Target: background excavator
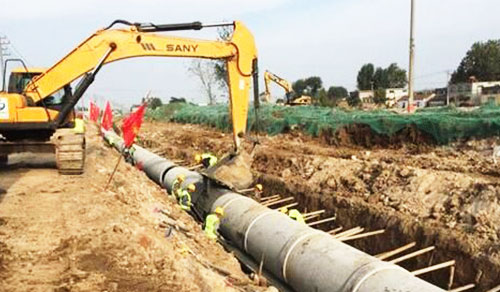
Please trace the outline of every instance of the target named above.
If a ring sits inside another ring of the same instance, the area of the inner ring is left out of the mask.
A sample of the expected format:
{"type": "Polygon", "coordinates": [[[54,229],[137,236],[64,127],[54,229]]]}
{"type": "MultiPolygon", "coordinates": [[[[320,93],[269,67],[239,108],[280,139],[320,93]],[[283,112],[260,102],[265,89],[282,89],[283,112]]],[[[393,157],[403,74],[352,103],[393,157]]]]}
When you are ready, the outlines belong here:
{"type": "Polygon", "coordinates": [[[288,81],[266,70],[264,73],[265,91],[263,95],[263,99],[267,102],[271,102],[271,97],[270,88],[271,82],[274,82],[285,90],[286,96],[285,105],[308,105],[312,104],[312,97],[304,95],[295,97],[295,93],[293,90],[292,84],[288,81]]]}
{"type": "Polygon", "coordinates": [[[85,148],[85,137],[73,132],[74,122],[74,107],[94,80],[99,71],[104,64],[129,58],[148,56],[205,58],[226,60],[229,84],[230,110],[233,127],[234,152],[239,154],[241,141],[246,133],[249,94],[252,77],[255,99],[258,103],[257,66],[257,53],[253,35],[240,21],[212,24],[203,24],[199,22],[157,25],[149,23],[132,23],[118,19],[109,26],[94,33],[49,69],[27,68],[21,60],[7,60],[4,68],[3,77],[5,82],[7,63],[17,61],[23,64],[23,68],[12,70],[7,87],[0,92],[0,163],[6,163],[9,154],[18,152],[55,153],[59,172],[63,174],[80,174],[84,171],[85,148]],[[200,30],[204,27],[233,26],[235,30],[230,41],[199,40],[152,33],[185,30],[200,30]],[[70,84],[81,76],[80,80],[73,91],[70,84]],[[111,28],[117,24],[126,25],[124,29],[111,28]]]}

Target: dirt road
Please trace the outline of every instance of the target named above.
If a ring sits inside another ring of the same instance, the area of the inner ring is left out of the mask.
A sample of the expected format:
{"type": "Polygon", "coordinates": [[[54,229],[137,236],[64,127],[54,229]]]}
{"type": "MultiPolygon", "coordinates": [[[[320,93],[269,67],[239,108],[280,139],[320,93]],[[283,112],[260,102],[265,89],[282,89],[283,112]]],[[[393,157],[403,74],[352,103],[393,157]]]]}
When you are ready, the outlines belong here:
{"type": "Polygon", "coordinates": [[[260,289],[251,286],[247,277],[241,270],[239,263],[219,246],[205,237],[198,224],[180,210],[177,205],[166,197],[165,193],[141,172],[124,163],[121,164],[108,190],[103,188],[119,156],[115,151],[104,146],[96,130],[91,128],[87,134],[87,157],[85,174],[80,176],[60,176],[55,169],[48,168],[54,164],[50,157],[37,161],[31,156],[12,157],[13,163],[9,168],[0,170],[0,291],[240,291],[243,287],[253,291],[260,289]],[[185,232],[175,230],[167,237],[166,231],[158,226],[164,215],[156,211],[161,208],[171,211],[171,217],[189,230],[185,232]]]}

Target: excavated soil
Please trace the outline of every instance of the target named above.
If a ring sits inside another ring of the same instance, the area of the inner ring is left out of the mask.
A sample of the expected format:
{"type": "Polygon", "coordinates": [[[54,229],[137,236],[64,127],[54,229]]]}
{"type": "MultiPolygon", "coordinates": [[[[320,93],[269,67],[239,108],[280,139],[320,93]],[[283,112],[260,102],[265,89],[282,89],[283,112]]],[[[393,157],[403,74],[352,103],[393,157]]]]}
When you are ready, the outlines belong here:
{"type": "MultiPolygon", "coordinates": [[[[404,263],[404,267],[413,270],[452,259],[457,260],[454,287],[472,283],[476,284],[476,291],[485,291],[500,284],[500,169],[492,157],[493,147],[500,144],[500,139],[496,138],[456,143],[448,146],[434,146],[428,138],[409,129],[402,131],[392,144],[369,137],[360,143],[364,137],[357,137],[360,131],[347,129],[342,133],[336,133],[345,143],[333,143],[324,138],[315,139],[293,132],[272,137],[259,136],[260,143],[255,150],[252,168],[265,189],[264,196],[271,195],[294,196],[302,210],[327,209],[325,216],[337,214],[336,224],[326,224],[319,226],[326,231],[340,225],[346,229],[361,225],[368,230],[385,229],[385,233],[374,238],[356,240],[348,243],[371,254],[377,254],[416,241],[419,248],[435,245],[435,251],[404,263]],[[405,132],[410,136],[406,139],[402,138],[405,132]]],[[[233,147],[231,134],[219,132],[202,126],[154,122],[149,122],[144,126],[142,144],[157,153],[178,160],[180,164],[192,165],[194,154],[208,151],[220,156],[230,151],[233,147]]],[[[428,274],[422,277],[444,288],[448,287],[449,269],[428,274]]],[[[245,144],[246,151],[251,151],[253,143],[249,142],[245,144]]]]}
{"type": "Polygon", "coordinates": [[[0,170],[0,291],[262,291],[262,288],[253,286],[235,258],[220,246],[205,237],[199,224],[178,208],[177,204],[167,198],[164,191],[152,182],[141,172],[122,162],[108,188],[104,187],[118,159],[118,153],[104,145],[96,130],[91,127],[87,132],[87,157],[85,174],[78,176],[62,176],[57,173],[52,156],[12,156],[9,167],[0,170]],[[160,228],[159,223],[166,219],[183,227],[181,230],[160,228]],[[161,209],[170,212],[169,218],[157,211],[161,209]]]}

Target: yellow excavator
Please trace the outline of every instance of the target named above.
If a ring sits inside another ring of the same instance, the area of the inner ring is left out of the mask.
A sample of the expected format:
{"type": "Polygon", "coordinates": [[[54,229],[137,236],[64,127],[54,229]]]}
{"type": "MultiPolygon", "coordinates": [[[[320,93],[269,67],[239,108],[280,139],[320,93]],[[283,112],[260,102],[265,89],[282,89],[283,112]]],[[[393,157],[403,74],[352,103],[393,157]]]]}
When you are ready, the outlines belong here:
{"type": "Polygon", "coordinates": [[[56,163],[61,174],[80,174],[84,171],[85,148],[85,137],[72,131],[75,118],[74,107],[94,80],[101,67],[105,64],[129,58],[150,56],[167,57],[185,57],[215,59],[222,59],[226,61],[229,85],[230,109],[233,127],[233,136],[235,152],[239,152],[241,140],[246,134],[246,129],[250,86],[253,78],[254,98],[258,101],[258,87],[257,52],[253,36],[243,23],[238,21],[208,24],[198,22],[171,24],[133,23],[122,20],[116,20],[107,27],[96,32],[90,36],[54,65],[47,69],[28,68],[20,59],[6,60],[3,73],[4,87],[0,93],[0,164],[6,164],[9,154],[21,152],[47,152],[56,154],[56,163]],[[204,27],[234,26],[234,32],[230,41],[200,40],[154,33],[187,30],[200,30],[204,27]],[[5,88],[6,69],[9,62],[21,62],[23,67],[11,71],[7,88],[5,88]],[[78,78],[81,78],[73,91],[70,84],[78,78]],[[126,28],[114,28],[115,25],[122,25],[126,28]]]}
{"type": "Polygon", "coordinates": [[[294,97],[295,93],[290,82],[266,70],[264,73],[265,89],[263,96],[264,102],[270,103],[271,99],[270,86],[271,82],[274,82],[285,90],[286,96],[285,105],[308,105],[312,104],[312,97],[304,95],[296,97],[294,97]]]}

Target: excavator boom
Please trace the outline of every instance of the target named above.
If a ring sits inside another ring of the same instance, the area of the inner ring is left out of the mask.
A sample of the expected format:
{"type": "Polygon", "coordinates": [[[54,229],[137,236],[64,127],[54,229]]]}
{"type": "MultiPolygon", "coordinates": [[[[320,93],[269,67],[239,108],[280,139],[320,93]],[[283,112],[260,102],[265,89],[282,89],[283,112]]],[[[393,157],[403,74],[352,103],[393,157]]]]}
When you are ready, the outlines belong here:
{"type": "MultiPolygon", "coordinates": [[[[0,163],[12,152],[20,152],[31,141],[44,144],[44,149],[51,145],[55,145],[57,162],[61,156],[67,161],[61,164],[68,166],[65,173],[79,173],[83,172],[84,137],[71,138],[67,130],[73,126],[74,114],[74,107],[94,80],[103,65],[128,58],[143,57],[174,57],[220,59],[226,60],[227,76],[229,87],[229,107],[233,128],[234,152],[239,153],[242,138],[246,133],[250,86],[253,78],[254,94],[258,94],[257,52],[253,36],[243,23],[238,21],[205,25],[199,22],[172,24],[132,23],[118,19],[109,26],[94,33],[50,68],[41,72],[31,71],[27,69],[12,74],[16,86],[9,86],[9,90],[0,92],[0,163]],[[199,30],[205,27],[228,26],[234,26],[233,36],[227,41],[194,39],[154,33],[185,30],[199,30]],[[81,77],[73,93],[69,84],[81,77]],[[61,102],[55,104],[56,95],[64,91],[61,102]],[[117,24],[128,26],[119,30],[112,27],[117,24]],[[76,149],[74,153],[69,153],[64,149],[76,149]]],[[[29,144],[32,150],[37,147],[29,144]]]]}
{"type": "MultiPolygon", "coordinates": [[[[240,145],[240,139],[246,132],[246,127],[250,87],[253,74],[257,74],[257,53],[253,36],[243,23],[237,21],[229,23],[204,25],[200,22],[158,25],[147,23],[131,23],[119,20],[106,28],[98,31],[85,40],[53,66],[33,79],[27,86],[24,93],[28,103],[40,106],[39,110],[45,112],[41,107],[45,99],[76,79],[90,73],[97,73],[101,65],[129,58],[149,56],[168,57],[186,57],[216,59],[226,59],[228,73],[230,104],[230,111],[232,116],[234,141],[236,150],[240,145]],[[230,41],[202,40],[156,34],[152,32],[174,31],[191,29],[198,30],[204,28],[219,25],[234,25],[234,33],[230,41]],[[118,23],[129,25],[127,29],[111,29],[113,25],[118,23]]],[[[14,112],[11,118],[5,121],[0,118],[0,132],[4,123],[23,123],[23,120],[17,120],[14,112]]],[[[66,117],[57,117],[45,115],[45,119],[39,122],[64,121],[66,117]]],[[[70,111],[81,96],[77,96],[73,101],[73,106],[68,106],[70,111]]],[[[69,113],[63,109],[57,115],[65,115],[69,113]]],[[[93,81],[92,77],[89,83],[93,81]]]]}
{"type": "Polygon", "coordinates": [[[264,73],[265,89],[265,96],[266,102],[271,102],[270,83],[273,82],[275,83],[284,89],[286,94],[287,94],[287,97],[293,93],[293,91],[292,84],[288,81],[266,70],[264,73]]]}
{"type": "Polygon", "coordinates": [[[266,102],[271,102],[270,84],[272,81],[284,89],[286,94],[286,105],[308,105],[312,104],[312,97],[304,95],[297,97],[293,97],[294,93],[292,85],[290,82],[266,70],[264,73],[265,89],[264,95],[266,102]]]}

